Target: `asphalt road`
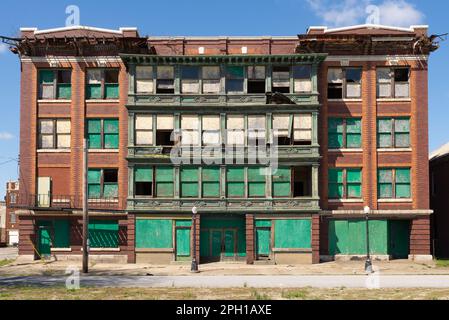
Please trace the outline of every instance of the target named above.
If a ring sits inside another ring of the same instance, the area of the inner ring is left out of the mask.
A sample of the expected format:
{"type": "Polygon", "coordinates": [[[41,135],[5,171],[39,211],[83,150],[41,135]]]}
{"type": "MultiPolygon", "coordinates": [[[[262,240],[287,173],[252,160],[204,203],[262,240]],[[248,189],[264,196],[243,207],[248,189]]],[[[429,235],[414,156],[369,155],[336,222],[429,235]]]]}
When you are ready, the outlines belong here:
{"type": "MultiPolygon", "coordinates": [[[[304,287],[327,288],[368,288],[372,289],[381,288],[449,288],[449,276],[441,275],[426,276],[422,275],[382,275],[375,274],[370,276],[359,276],[355,275],[343,276],[334,276],[330,275],[318,276],[203,276],[199,275],[193,276],[80,276],[80,287],[126,287],[130,288],[141,287],[152,287],[156,288],[181,287],[225,288],[238,287],[269,288],[299,288],[304,287]]],[[[29,277],[0,277],[0,286],[22,286],[26,285],[47,286],[60,286],[66,283],[67,277],[27,276],[29,277]]]]}

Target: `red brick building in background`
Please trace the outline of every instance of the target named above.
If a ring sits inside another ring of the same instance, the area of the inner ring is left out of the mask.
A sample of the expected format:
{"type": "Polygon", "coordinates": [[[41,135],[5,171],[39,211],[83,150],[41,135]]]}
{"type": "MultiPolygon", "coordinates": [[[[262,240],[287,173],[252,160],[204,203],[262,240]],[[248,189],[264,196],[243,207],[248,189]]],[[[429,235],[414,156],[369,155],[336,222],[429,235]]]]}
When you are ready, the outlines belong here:
{"type": "Polygon", "coordinates": [[[6,189],[5,204],[6,208],[5,217],[5,228],[2,232],[2,237],[1,242],[9,246],[18,245],[19,237],[19,224],[15,208],[13,207],[18,203],[19,191],[19,181],[9,181],[6,185],[6,189]]]}
{"type": "Polygon", "coordinates": [[[81,253],[82,155],[83,138],[89,138],[89,202],[91,255],[125,262],[160,263],[190,260],[195,245],[199,261],[245,260],[249,263],[310,263],[366,255],[366,244],[364,207],[369,206],[370,252],[378,258],[431,259],[428,151],[428,58],[437,47],[427,35],[427,25],[404,28],[364,25],[333,29],[312,26],[304,35],[280,37],[141,37],[135,28],[123,28],[118,31],[84,27],[71,27],[47,30],[23,29],[17,44],[21,62],[20,196],[15,208],[20,209],[20,230],[19,253],[34,258],[49,254],[64,258],[79,257],[81,253]],[[190,132],[184,139],[199,139],[198,146],[205,142],[204,133],[216,136],[221,147],[241,139],[246,149],[253,128],[268,146],[274,133],[279,137],[279,172],[262,178],[251,166],[220,165],[216,167],[172,165],[167,154],[173,147],[168,137],[176,128],[190,132]],[[191,206],[198,206],[197,240],[192,238],[191,206]],[[231,136],[225,129],[237,131],[237,136],[231,136]]]}

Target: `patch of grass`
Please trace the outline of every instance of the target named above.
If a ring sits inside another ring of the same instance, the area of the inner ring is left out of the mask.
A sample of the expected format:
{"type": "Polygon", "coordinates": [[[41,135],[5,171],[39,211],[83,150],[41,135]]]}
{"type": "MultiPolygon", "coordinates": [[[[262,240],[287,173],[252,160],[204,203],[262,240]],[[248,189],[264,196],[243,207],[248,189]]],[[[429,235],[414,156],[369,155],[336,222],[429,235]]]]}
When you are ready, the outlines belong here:
{"type": "Polygon", "coordinates": [[[286,291],[282,292],[282,297],[286,299],[293,300],[299,299],[302,300],[307,299],[308,294],[306,290],[300,289],[301,290],[286,291]]]}
{"type": "Polygon", "coordinates": [[[436,260],[436,266],[439,267],[449,267],[449,259],[440,259],[442,260],[438,259],[440,260],[436,260]]]}
{"type": "Polygon", "coordinates": [[[271,297],[268,295],[264,293],[259,293],[258,291],[254,290],[253,290],[251,294],[251,298],[255,300],[271,300],[271,297]]]}
{"type": "Polygon", "coordinates": [[[0,260],[0,267],[6,266],[7,265],[13,262],[15,260],[10,260],[6,259],[4,260],[0,260]]]}

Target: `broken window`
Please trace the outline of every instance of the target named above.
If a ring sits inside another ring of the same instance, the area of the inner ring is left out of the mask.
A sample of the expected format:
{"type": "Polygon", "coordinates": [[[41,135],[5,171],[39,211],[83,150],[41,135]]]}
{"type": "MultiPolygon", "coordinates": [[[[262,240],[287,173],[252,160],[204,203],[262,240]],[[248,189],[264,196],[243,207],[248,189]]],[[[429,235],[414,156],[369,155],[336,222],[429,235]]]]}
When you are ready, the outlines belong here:
{"type": "Polygon", "coordinates": [[[228,167],[226,172],[226,176],[227,198],[241,198],[245,197],[245,171],[244,167],[228,167]]]}
{"type": "Polygon", "coordinates": [[[312,114],[294,114],[293,139],[295,145],[311,145],[312,139],[312,114]]]}
{"type": "Polygon", "coordinates": [[[266,179],[265,170],[259,167],[251,167],[247,169],[248,171],[248,197],[251,198],[265,197],[266,195],[266,179]]]}
{"type": "Polygon", "coordinates": [[[137,114],[135,117],[135,144],[138,145],[153,145],[153,117],[152,115],[142,114],[137,114]]]}
{"type": "Polygon", "coordinates": [[[381,118],[377,120],[378,144],[378,148],[406,148],[410,147],[410,118],[381,118]]]}
{"type": "Polygon", "coordinates": [[[71,145],[71,121],[68,119],[40,119],[39,122],[39,142],[38,140],[39,149],[70,149],[71,145]]]}
{"type": "Polygon", "coordinates": [[[378,195],[379,199],[396,199],[405,198],[407,199],[411,197],[411,190],[410,186],[411,182],[410,177],[410,168],[399,168],[393,169],[388,168],[384,169],[378,169],[378,195]]]}
{"type": "Polygon", "coordinates": [[[227,133],[227,144],[230,145],[236,145],[243,146],[245,143],[245,128],[244,119],[245,121],[244,115],[227,115],[227,121],[226,125],[227,133]]]}
{"type": "Polygon", "coordinates": [[[227,66],[226,69],[226,89],[227,93],[243,93],[244,91],[244,67],[240,66],[227,66]]]}
{"type": "Polygon", "coordinates": [[[199,169],[196,167],[182,167],[180,171],[181,196],[181,197],[186,198],[199,198],[199,169]]]}
{"type": "Polygon", "coordinates": [[[202,68],[202,79],[203,93],[206,94],[216,94],[220,92],[221,75],[220,74],[220,67],[216,66],[205,66],[203,67],[202,68]]]}
{"type": "Polygon", "coordinates": [[[118,198],[118,169],[88,169],[88,193],[89,199],[103,199],[118,198]]]}
{"type": "Polygon", "coordinates": [[[134,169],[135,191],[135,195],[138,196],[152,196],[153,194],[153,168],[151,167],[137,167],[134,169]]]}
{"type": "Polygon", "coordinates": [[[202,170],[202,191],[203,195],[202,196],[206,198],[218,198],[220,195],[220,168],[218,167],[203,167],[202,170]]]}
{"type": "Polygon", "coordinates": [[[118,119],[87,119],[87,133],[89,149],[119,149],[119,124],[118,119]]]}
{"type": "Polygon", "coordinates": [[[362,69],[360,68],[346,68],[345,70],[346,88],[346,98],[360,98],[361,96],[361,87],[362,69]]]}
{"type": "Polygon", "coordinates": [[[156,93],[161,94],[174,94],[174,67],[172,66],[158,66],[157,68],[156,93]]]}
{"type": "Polygon", "coordinates": [[[182,66],[181,69],[181,91],[182,93],[191,94],[196,94],[200,93],[200,69],[199,67],[191,66],[182,66]]]}
{"type": "Polygon", "coordinates": [[[272,90],[273,92],[282,93],[290,93],[290,67],[278,66],[273,66],[272,73],[272,90]]]}
{"type": "Polygon", "coordinates": [[[272,118],[272,122],[273,136],[277,137],[278,145],[291,145],[292,143],[293,116],[286,114],[273,114],[272,118]]]}
{"type": "Polygon", "coordinates": [[[39,70],[39,98],[45,100],[59,99],[64,100],[71,100],[71,70],[39,70]]]}
{"type": "Polygon", "coordinates": [[[351,148],[361,148],[361,118],[329,118],[328,125],[328,141],[330,149],[351,148]]]}
{"type": "Polygon", "coordinates": [[[266,144],[266,119],[265,115],[249,115],[248,118],[248,145],[253,146],[262,146],[266,144]]]}
{"type": "Polygon", "coordinates": [[[312,84],[311,73],[312,69],[310,65],[305,65],[303,66],[294,66],[293,68],[294,90],[295,93],[308,93],[312,91],[312,84]]]}
{"type": "Polygon", "coordinates": [[[107,99],[119,99],[119,69],[87,69],[86,99],[90,100],[107,99]]]}
{"type": "Polygon", "coordinates": [[[312,167],[294,167],[293,170],[293,188],[292,193],[294,197],[308,197],[312,196],[311,178],[312,172],[312,167]]]}
{"type": "Polygon", "coordinates": [[[154,91],[153,70],[153,66],[137,66],[136,69],[136,92],[139,93],[147,93],[152,94],[154,91]]]}
{"type": "Polygon", "coordinates": [[[362,68],[347,68],[343,69],[339,68],[328,68],[328,99],[340,99],[347,98],[352,99],[361,97],[361,88],[362,68]]]}
{"type": "Polygon", "coordinates": [[[172,141],[172,135],[174,128],[174,117],[171,115],[157,115],[156,139],[156,145],[159,146],[172,146],[174,145],[174,141],[172,141]]]}
{"type": "Polygon", "coordinates": [[[340,68],[329,68],[328,71],[328,99],[342,99],[343,97],[343,70],[340,68]]]}
{"type": "Polygon", "coordinates": [[[408,98],[410,95],[410,85],[409,81],[410,75],[410,68],[377,68],[377,94],[378,98],[408,98]]]}
{"type": "Polygon", "coordinates": [[[199,117],[196,115],[182,115],[181,120],[181,142],[183,146],[195,146],[199,145],[200,140],[199,139],[199,117]]]}
{"type": "Polygon", "coordinates": [[[203,116],[202,117],[202,139],[203,145],[220,145],[221,141],[220,136],[220,116],[210,115],[205,115],[203,116]]]}
{"type": "Polygon", "coordinates": [[[362,196],[362,186],[361,169],[357,168],[349,168],[345,169],[339,168],[333,168],[329,169],[328,176],[328,197],[331,199],[360,199],[362,196]]]}
{"type": "Polygon", "coordinates": [[[247,93],[251,94],[264,93],[266,92],[266,71],[265,66],[248,66],[248,82],[247,93]]]}

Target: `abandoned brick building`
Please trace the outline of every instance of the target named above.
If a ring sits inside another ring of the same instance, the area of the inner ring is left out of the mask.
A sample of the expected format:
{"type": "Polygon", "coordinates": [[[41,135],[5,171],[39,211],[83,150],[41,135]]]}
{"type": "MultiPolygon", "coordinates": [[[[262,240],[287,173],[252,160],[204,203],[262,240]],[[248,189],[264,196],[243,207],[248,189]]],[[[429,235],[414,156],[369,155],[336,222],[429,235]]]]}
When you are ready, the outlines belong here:
{"type": "Polygon", "coordinates": [[[20,38],[11,40],[21,61],[20,195],[16,204],[20,228],[19,254],[35,259],[50,254],[62,259],[81,255],[82,223],[83,139],[88,138],[89,158],[88,180],[90,253],[94,257],[110,258],[131,263],[167,263],[190,260],[195,246],[199,262],[234,260],[249,263],[317,263],[340,257],[361,256],[366,254],[365,207],[369,207],[370,253],[380,258],[428,259],[431,255],[428,156],[428,57],[437,47],[427,35],[427,25],[404,28],[363,25],[343,28],[310,27],[306,34],[295,36],[255,37],[142,37],[134,27],[111,30],[87,27],[70,27],[48,30],[22,29],[20,38]],[[263,171],[267,163],[250,163],[250,145],[270,153],[275,138],[278,170],[263,171]],[[182,156],[199,155],[204,160],[220,160],[213,163],[173,163],[171,155],[175,146],[182,156]],[[228,150],[236,150],[244,162],[228,161],[228,150]],[[192,207],[197,207],[196,230],[192,230],[192,207]],[[205,145],[215,145],[214,154],[207,151],[205,145]]]}

